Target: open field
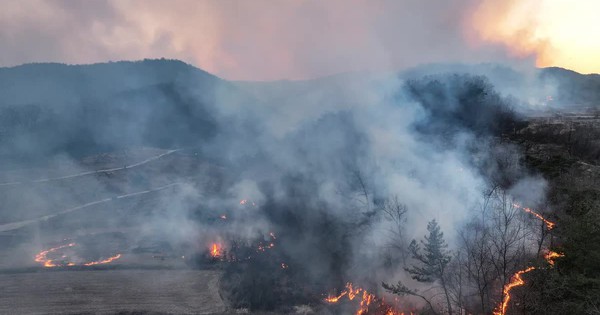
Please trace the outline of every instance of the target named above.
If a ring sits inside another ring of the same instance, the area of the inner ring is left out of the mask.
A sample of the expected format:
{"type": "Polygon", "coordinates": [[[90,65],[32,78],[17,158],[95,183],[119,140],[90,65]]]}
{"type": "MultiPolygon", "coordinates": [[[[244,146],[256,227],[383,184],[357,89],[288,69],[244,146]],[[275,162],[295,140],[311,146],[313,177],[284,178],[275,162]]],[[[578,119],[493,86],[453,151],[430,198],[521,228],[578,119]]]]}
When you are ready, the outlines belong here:
{"type": "Polygon", "coordinates": [[[94,271],[48,271],[32,273],[0,274],[0,314],[181,314],[222,314],[225,310],[225,305],[218,293],[220,272],[216,271],[195,270],[96,270],[94,271]]]}

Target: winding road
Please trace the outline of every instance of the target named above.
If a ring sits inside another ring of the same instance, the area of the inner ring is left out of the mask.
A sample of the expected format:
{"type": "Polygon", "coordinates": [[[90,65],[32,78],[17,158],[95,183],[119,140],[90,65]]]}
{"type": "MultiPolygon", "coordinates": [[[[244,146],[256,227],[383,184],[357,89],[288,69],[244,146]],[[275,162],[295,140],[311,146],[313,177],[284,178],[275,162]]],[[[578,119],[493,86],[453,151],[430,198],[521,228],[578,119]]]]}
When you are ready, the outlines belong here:
{"type": "Polygon", "coordinates": [[[116,197],[106,198],[63,210],[53,214],[47,215],[33,219],[26,220],[4,224],[0,226],[0,232],[5,232],[17,229],[35,223],[47,220],[62,215],[78,210],[99,204],[109,202],[113,200],[127,198],[150,193],[160,191],[179,184],[180,183],[172,183],[167,185],[161,186],[153,189],[136,192],[117,196],[116,197]]]}
{"type": "Polygon", "coordinates": [[[175,150],[169,150],[166,152],[149,158],[140,162],[122,167],[105,169],[96,170],[83,172],[59,177],[46,178],[31,180],[0,183],[0,186],[12,186],[25,184],[36,183],[41,183],[59,180],[63,180],[95,174],[112,172],[129,169],[141,166],[150,162],[154,161],[163,157],[171,154],[180,150],[181,149],[175,150]]]}

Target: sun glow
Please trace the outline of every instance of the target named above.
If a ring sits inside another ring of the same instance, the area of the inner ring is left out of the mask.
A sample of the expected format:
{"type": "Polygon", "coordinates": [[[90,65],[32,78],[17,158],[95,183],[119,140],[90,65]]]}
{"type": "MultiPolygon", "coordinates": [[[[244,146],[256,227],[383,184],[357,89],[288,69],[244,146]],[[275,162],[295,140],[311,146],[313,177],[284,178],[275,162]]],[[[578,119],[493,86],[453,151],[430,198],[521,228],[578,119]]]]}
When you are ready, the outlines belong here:
{"type": "Polygon", "coordinates": [[[600,41],[597,31],[600,24],[596,16],[600,9],[600,1],[594,0],[547,0],[491,1],[485,1],[474,10],[468,25],[470,39],[472,44],[476,45],[482,42],[505,45],[512,56],[521,57],[534,57],[538,67],[559,66],[575,70],[583,73],[600,72],[600,41]]]}

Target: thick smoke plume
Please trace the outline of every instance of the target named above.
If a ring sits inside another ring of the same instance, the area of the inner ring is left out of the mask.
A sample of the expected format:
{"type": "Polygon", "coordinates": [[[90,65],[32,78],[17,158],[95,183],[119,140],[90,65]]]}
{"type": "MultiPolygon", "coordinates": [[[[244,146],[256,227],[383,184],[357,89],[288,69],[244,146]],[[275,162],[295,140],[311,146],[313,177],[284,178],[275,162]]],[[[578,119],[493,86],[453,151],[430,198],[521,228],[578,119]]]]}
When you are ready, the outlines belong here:
{"type": "MultiPolygon", "coordinates": [[[[95,177],[77,178],[74,186],[12,185],[7,175],[7,185],[0,187],[5,201],[1,214],[3,231],[10,230],[6,224],[24,222],[20,233],[34,233],[38,238],[26,238],[30,251],[51,239],[56,239],[94,228],[136,228],[137,244],[157,239],[171,247],[203,254],[212,242],[218,242],[240,260],[246,247],[276,238],[275,249],[255,260],[259,263],[272,256],[270,264],[287,266],[290,272],[276,271],[297,285],[297,292],[277,292],[278,285],[238,279],[241,292],[249,285],[275,300],[261,307],[273,307],[281,303],[275,293],[301,303],[306,297],[297,296],[303,289],[318,292],[343,286],[346,281],[364,281],[376,291],[378,282],[393,275],[403,275],[397,258],[390,258],[390,244],[422,236],[430,219],[438,221],[452,246],[458,227],[467,222],[473,210],[481,206],[483,191],[498,185],[508,190],[525,186],[541,188],[524,201],[538,202],[543,199],[543,182],[528,175],[521,165],[518,149],[500,144],[498,139],[519,126],[518,102],[499,91],[483,76],[439,72],[431,75],[341,75],[306,81],[258,83],[225,81],[180,62],[157,60],[132,63],[116,63],[85,66],[33,65],[1,70],[0,78],[11,81],[12,89],[2,91],[0,152],[5,166],[34,165],[42,167],[75,164],[84,156],[142,146],[176,150],[189,165],[172,165],[119,177],[121,184],[95,177]],[[68,219],[57,217],[40,223],[34,220],[66,205],[76,206],[89,201],[172,184],[143,204],[123,197],[123,210],[106,218],[101,205],[68,219]],[[394,219],[387,209],[406,209],[406,217],[394,219]],[[27,93],[18,93],[26,90],[32,77],[40,82],[27,93]],[[401,240],[389,234],[398,226],[401,240]],[[16,212],[12,209],[30,209],[26,212],[16,212]]],[[[257,273],[268,272],[268,263],[230,269],[258,280],[257,273]]],[[[42,178],[53,174],[38,174],[42,178]]]]}

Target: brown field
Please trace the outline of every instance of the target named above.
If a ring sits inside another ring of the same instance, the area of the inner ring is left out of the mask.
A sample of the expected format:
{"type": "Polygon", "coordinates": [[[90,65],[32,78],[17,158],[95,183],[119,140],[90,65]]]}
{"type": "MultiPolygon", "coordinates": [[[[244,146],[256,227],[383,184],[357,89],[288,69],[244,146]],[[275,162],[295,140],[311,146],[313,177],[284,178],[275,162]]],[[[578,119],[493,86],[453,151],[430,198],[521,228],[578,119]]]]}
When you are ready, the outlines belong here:
{"type": "Polygon", "coordinates": [[[0,314],[218,314],[225,312],[225,305],[218,292],[220,272],[216,271],[198,270],[104,270],[100,271],[49,271],[29,273],[0,274],[0,314]]]}

